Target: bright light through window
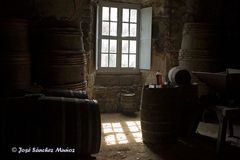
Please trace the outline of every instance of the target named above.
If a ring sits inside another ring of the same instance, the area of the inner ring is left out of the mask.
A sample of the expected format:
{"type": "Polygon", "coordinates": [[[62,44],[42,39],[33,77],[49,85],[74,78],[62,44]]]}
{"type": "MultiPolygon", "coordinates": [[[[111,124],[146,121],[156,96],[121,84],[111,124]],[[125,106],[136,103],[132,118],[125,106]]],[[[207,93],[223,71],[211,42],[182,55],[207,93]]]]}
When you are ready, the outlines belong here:
{"type": "Polygon", "coordinates": [[[130,143],[132,138],[133,139],[132,142],[138,142],[136,143],[142,142],[142,135],[141,130],[140,121],[127,121],[124,123],[117,122],[115,123],[102,123],[102,128],[104,136],[105,143],[108,145],[125,144],[130,143]]]}

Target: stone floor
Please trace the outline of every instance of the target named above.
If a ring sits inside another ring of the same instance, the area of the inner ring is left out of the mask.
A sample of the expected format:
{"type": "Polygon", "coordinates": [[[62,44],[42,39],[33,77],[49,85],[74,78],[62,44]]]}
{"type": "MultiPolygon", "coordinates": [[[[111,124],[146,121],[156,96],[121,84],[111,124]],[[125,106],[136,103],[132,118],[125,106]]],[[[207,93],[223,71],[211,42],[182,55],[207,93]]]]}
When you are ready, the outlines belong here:
{"type": "MultiPolygon", "coordinates": [[[[99,153],[92,156],[98,160],[204,160],[213,160],[217,159],[230,160],[237,159],[234,157],[240,157],[240,147],[238,147],[239,143],[237,139],[227,139],[227,145],[223,154],[219,157],[215,154],[216,145],[216,141],[218,128],[218,124],[209,123],[205,123],[201,122],[198,127],[197,133],[194,137],[190,138],[180,138],[177,144],[167,148],[167,147],[156,148],[155,150],[150,149],[142,142],[140,120],[139,113],[130,116],[119,113],[106,113],[101,115],[102,123],[102,139],[101,148],[99,153]]],[[[240,127],[235,126],[235,130],[240,131],[240,127]]]]}

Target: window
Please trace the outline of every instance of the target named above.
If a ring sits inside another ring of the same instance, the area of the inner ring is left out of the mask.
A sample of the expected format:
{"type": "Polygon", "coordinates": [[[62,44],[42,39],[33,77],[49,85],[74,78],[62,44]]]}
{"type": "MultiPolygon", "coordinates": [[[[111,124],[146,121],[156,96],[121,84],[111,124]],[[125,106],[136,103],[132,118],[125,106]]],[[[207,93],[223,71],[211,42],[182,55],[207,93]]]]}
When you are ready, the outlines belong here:
{"type": "Polygon", "coordinates": [[[97,69],[102,70],[135,70],[139,69],[139,61],[141,61],[140,52],[140,38],[140,10],[139,5],[113,3],[107,2],[103,2],[98,6],[97,27],[97,69]]]}

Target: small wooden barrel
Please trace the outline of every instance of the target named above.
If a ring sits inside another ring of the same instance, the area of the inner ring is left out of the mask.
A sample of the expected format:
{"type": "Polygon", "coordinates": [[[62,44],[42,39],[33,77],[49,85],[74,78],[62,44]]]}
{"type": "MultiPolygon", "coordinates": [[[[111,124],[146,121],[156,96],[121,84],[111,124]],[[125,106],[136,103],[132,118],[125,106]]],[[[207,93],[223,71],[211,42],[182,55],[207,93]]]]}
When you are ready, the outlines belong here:
{"type": "Polygon", "coordinates": [[[135,93],[121,93],[121,97],[120,101],[121,109],[123,113],[132,113],[137,111],[136,98],[136,97],[135,93]]]}
{"type": "Polygon", "coordinates": [[[168,77],[170,82],[174,84],[178,84],[183,85],[190,84],[191,82],[191,75],[190,71],[189,71],[185,68],[181,66],[176,66],[172,68],[171,68],[168,73],[168,77]]]}

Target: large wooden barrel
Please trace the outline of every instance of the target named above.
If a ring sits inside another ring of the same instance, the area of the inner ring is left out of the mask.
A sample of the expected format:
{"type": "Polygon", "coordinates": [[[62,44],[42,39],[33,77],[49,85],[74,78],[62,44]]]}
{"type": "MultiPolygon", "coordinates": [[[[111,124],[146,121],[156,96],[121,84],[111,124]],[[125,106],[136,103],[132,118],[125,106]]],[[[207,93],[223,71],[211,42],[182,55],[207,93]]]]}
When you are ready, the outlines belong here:
{"type": "MultiPolygon", "coordinates": [[[[183,30],[181,48],[179,52],[179,66],[182,66],[186,68],[190,71],[214,72],[220,72],[225,70],[225,64],[221,54],[222,50],[221,46],[224,45],[224,39],[223,32],[222,28],[218,25],[214,24],[202,23],[185,23],[183,30]]],[[[204,84],[198,80],[196,76],[192,75],[192,82],[196,82],[199,83],[199,94],[201,95],[208,94],[209,88],[204,84]]]]}
{"type": "MultiPolygon", "coordinates": [[[[36,98],[36,96],[33,98],[28,97],[21,98],[23,97],[5,100],[0,104],[5,104],[0,108],[1,112],[1,123],[1,147],[5,149],[4,152],[8,155],[16,155],[11,151],[12,147],[20,147],[33,149],[33,147],[41,149],[53,149],[53,153],[48,152],[48,153],[33,154],[29,153],[28,156],[45,156],[51,158],[70,156],[75,158],[81,155],[87,155],[97,153],[99,152],[101,139],[101,125],[99,107],[96,101],[92,100],[73,98],[56,97],[40,96],[36,98]],[[57,148],[65,150],[68,149],[67,153],[65,152],[56,152],[57,148]]],[[[17,154],[18,158],[22,155],[24,156],[24,154],[17,154]]],[[[34,157],[39,158],[41,157],[34,157]]]]}
{"type": "Polygon", "coordinates": [[[183,85],[179,85],[179,107],[178,126],[178,136],[184,137],[193,135],[197,128],[198,123],[202,112],[201,110],[203,109],[199,104],[198,85],[197,83],[193,83],[191,84],[183,85]]]}
{"type": "Polygon", "coordinates": [[[224,69],[224,64],[221,56],[218,51],[219,51],[223,40],[221,30],[218,26],[213,24],[199,23],[185,23],[183,30],[183,33],[181,47],[179,54],[179,65],[187,68],[192,71],[201,71],[216,72],[220,71],[224,69]]]}
{"type": "Polygon", "coordinates": [[[18,159],[20,154],[16,155],[13,151],[12,153],[12,148],[16,147],[18,150],[18,147],[27,148],[31,146],[36,146],[33,140],[37,137],[34,135],[38,134],[38,125],[37,127],[36,123],[38,120],[38,115],[37,110],[34,110],[37,105],[38,98],[44,95],[40,94],[33,94],[35,95],[31,95],[16,97],[10,97],[0,98],[1,107],[0,108],[0,144],[1,150],[2,148],[1,154],[7,157],[7,159],[18,159]]]}
{"type": "Polygon", "coordinates": [[[31,83],[31,75],[30,73],[31,61],[29,49],[28,32],[28,21],[23,19],[0,19],[0,46],[1,50],[0,59],[0,74],[1,76],[0,81],[0,85],[2,90],[1,94],[10,94],[17,91],[24,90],[30,87],[31,83]]]}
{"type": "Polygon", "coordinates": [[[141,122],[143,141],[146,144],[157,146],[171,146],[171,145],[176,143],[177,141],[177,128],[178,106],[178,89],[177,87],[173,88],[150,88],[146,85],[143,90],[141,110],[141,122]]]}
{"type": "Polygon", "coordinates": [[[84,51],[82,35],[81,27],[63,27],[49,26],[47,27],[41,26],[36,27],[32,29],[32,35],[34,43],[34,49],[33,49],[36,53],[34,57],[35,62],[34,71],[35,72],[34,77],[35,82],[41,85],[45,88],[56,88],[67,89],[71,89],[78,90],[80,86],[75,84],[81,84],[82,89],[85,90],[85,86],[82,85],[86,80],[85,71],[87,61],[86,60],[86,56],[84,55],[84,51]]]}
{"type": "Polygon", "coordinates": [[[62,145],[71,147],[76,149],[75,154],[91,154],[96,153],[100,150],[101,132],[101,127],[100,114],[99,107],[96,101],[92,100],[84,99],[73,98],[53,97],[40,97],[39,101],[41,117],[42,122],[40,122],[42,126],[45,126],[42,130],[43,136],[39,137],[41,140],[43,145],[58,146],[62,145]],[[55,136],[58,134],[60,136],[55,136]]]}

